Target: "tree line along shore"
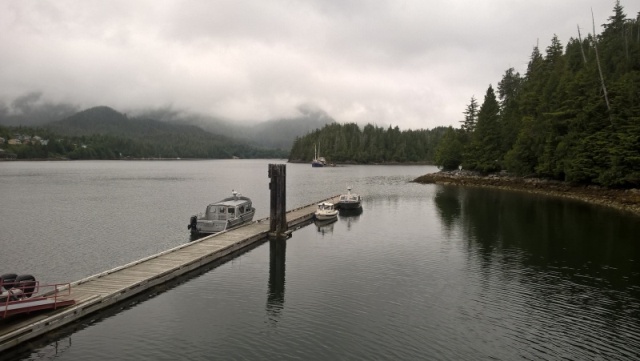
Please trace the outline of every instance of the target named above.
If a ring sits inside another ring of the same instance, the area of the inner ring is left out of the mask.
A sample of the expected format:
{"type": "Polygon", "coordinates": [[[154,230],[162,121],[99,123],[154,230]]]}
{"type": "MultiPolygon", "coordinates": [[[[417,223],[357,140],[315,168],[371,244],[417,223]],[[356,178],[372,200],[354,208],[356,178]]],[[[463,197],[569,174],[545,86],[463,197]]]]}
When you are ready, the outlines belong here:
{"type": "Polygon", "coordinates": [[[583,35],[579,32],[564,45],[555,35],[547,49],[533,48],[525,73],[521,74],[513,68],[507,69],[496,87],[489,85],[482,101],[473,96],[462,114],[459,127],[439,127],[429,130],[401,130],[397,127],[384,128],[369,124],[361,128],[355,124],[332,124],[295,140],[288,161],[310,161],[317,153],[332,163],[385,164],[389,163],[430,162],[447,171],[462,169],[486,175],[507,173],[517,177],[547,179],[550,185],[555,181],[581,185],[580,187],[566,185],[567,189],[594,189],[600,187],[609,189],[611,194],[626,194],[621,189],[627,189],[631,193],[640,186],[640,14],[628,19],[620,2],[616,1],[612,14],[602,26],[602,32],[598,34],[594,23],[592,33],[583,35]]]}
{"type": "Polygon", "coordinates": [[[459,171],[443,171],[436,173],[425,174],[413,180],[413,182],[424,184],[433,184],[480,187],[517,191],[574,199],[590,203],[609,207],[628,212],[640,217],[640,190],[635,188],[631,189],[614,189],[593,185],[581,185],[547,179],[519,177],[495,174],[486,176],[476,172],[457,170],[459,171]]]}

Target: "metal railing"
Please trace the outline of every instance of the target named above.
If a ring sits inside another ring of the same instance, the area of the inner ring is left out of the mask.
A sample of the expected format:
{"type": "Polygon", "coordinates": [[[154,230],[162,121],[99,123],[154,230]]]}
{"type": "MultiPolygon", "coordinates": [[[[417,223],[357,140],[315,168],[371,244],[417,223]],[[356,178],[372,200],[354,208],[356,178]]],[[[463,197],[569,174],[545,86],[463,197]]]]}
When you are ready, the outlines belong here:
{"type": "Polygon", "coordinates": [[[61,301],[60,298],[71,295],[71,290],[70,283],[48,284],[40,284],[40,282],[35,280],[24,280],[16,282],[14,281],[4,283],[0,282],[0,318],[5,318],[11,315],[45,309],[56,309],[63,304],[65,305],[72,304],[74,300],[67,300],[61,301]]]}

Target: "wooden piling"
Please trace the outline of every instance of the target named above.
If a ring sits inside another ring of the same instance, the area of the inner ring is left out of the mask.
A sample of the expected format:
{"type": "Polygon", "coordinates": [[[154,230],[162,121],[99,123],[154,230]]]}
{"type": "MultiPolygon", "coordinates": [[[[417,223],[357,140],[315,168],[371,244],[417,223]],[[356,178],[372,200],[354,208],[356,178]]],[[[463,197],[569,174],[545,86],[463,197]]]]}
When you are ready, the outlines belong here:
{"type": "Polygon", "coordinates": [[[270,223],[269,238],[274,239],[285,239],[291,236],[288,231],[286,216],[286,164],[269,164],[269,168],[268,173],[270,180],[269,186],[270,190],[270,223]]]}

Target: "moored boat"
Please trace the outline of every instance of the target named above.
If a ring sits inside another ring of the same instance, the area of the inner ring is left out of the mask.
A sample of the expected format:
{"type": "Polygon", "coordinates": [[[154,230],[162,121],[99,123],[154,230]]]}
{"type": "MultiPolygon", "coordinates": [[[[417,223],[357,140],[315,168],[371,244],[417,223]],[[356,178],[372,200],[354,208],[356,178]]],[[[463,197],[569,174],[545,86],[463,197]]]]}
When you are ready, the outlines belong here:
{"type": "Polygon", "coordinates": [[[232,195],[217,202],[208,205],[203,213],[191,216],[188,227],[192,235],[209,234],[221,232],[247,223],[252,222],[255,212],[251,199],[243,196],[237,192],[233,190],[232,195]]]}
{"type": "Polygon", "coordinates": [[[318,154],[317,145],[315,148],[314,154],[314,158],[312,161],[312,167],[323,167],[326,165],[326,161],[324,157],[319,157],[318,154]]]}
{"type": "Polygon", "coordinates": [[[351,189],[350,185],[347,189],[348,190],[347,194],[340,195],[339,200],[335,207],[342,210],[351,209],[357,209],[361,208],[361,196],[355,193],[351,193],[351,189]]]}
{"type": "Polygon", "coordinates": [[[329,202],[322,202],[318,204],[318,207],[314,215],[316,220],[321,221],[331,220],[332,219],[337,218],[338,212],[334,207],[334,204],[329,202]]]}

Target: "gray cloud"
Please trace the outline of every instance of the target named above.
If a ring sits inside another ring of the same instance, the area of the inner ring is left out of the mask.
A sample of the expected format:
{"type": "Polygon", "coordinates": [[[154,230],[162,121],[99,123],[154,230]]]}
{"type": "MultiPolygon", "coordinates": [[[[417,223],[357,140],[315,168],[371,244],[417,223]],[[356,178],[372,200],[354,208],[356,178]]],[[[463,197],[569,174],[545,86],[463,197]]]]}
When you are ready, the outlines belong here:
{"type": "MultiPolygon", "coordinates": [[[[0,43],[4,49],[0,54],[0,98],[8,102],[30,92],[40,92],[47,103],[72,103],[82,106],[107,105],[123,110],[139,108],[171,107],[239,121],[251,121],[298,115],[302,105],[321,108],[338,121],[398,125],[402,128],[430,128],[441,125],[457,125],[471,96],[481,99],[489,84],[496,84],[510,66],[523,73],[532,50],[538,41],[543,50],[556,33],[563,44],[577,35],[576,26],[580,26],[584,34],[591,31],[591,8],[595,14],[598,30],[612,13],[615,1],[555,0],[430,1],[424,0],[388,1],[341,0],[207,1],[112,1],[28,0],[20,1],[0,0],[0,43]]],[[[628,17],[636,17],[640,4],[622,2],[628,17]]]]}

